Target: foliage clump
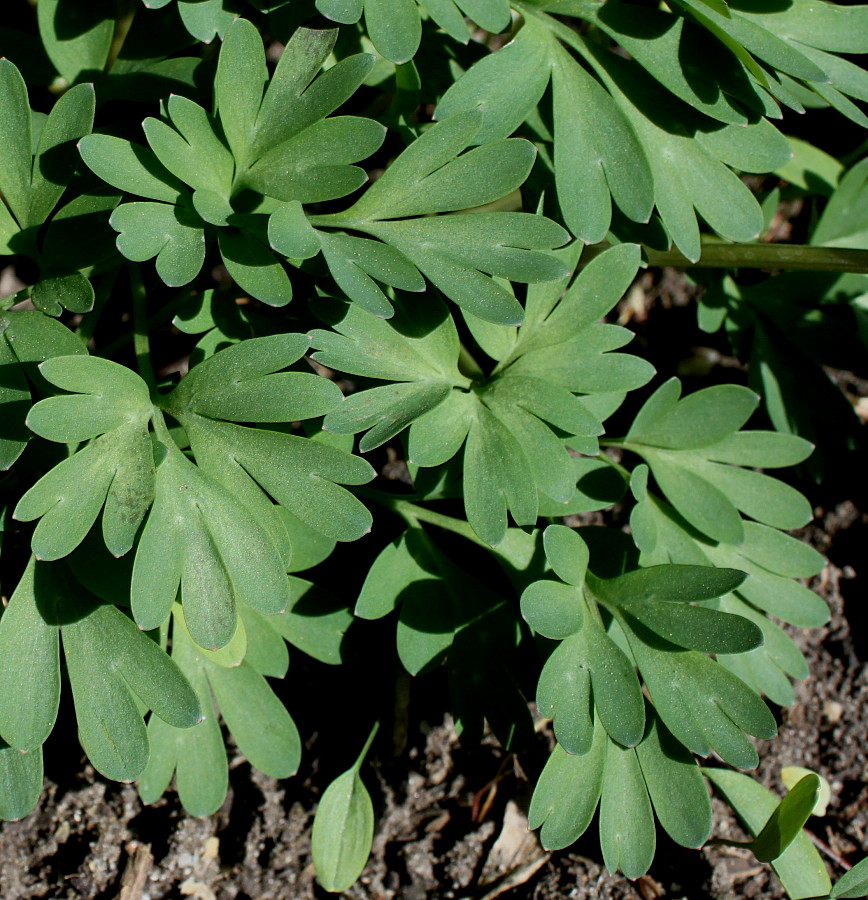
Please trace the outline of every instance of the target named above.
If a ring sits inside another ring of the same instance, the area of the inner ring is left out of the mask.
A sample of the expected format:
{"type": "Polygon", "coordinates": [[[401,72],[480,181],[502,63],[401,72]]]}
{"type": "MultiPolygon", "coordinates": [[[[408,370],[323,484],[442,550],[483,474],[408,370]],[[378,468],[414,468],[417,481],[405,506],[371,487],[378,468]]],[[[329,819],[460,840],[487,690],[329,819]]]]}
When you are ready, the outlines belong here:
{"type": "MultiPolygon", "coordinates": [[[[820,798],[821,779],[808,773],[780,802],[745,773],[759,763],[755,740],[775,738],[772,704],[789,705],[808,666],[783,624],[813,628],[827,621],[826,605],[802,583],[822,570],[822,556],[787,532],[808,524],[812,508],[793,482],[851,461],[861,433],[853,411],[827,379],[822,366],[865,369],[868,169],[855,153],[841,161],[790,133],[794,115],[824,107],[864,129],[868,79],[858,60],[868,49],[868,7],[793,0],[773,5],[707,0],[655,4],[602,0],[319,0],[314,4],[269,0],[19,0],[0,39],[0,249],[23,287],[0,301],[0,583],[7,597],[0,628],[0,817],[21,818],[39,801],[43,750],[69,685],[81,747],[103,777],[136,782],[143,801],[155,802],[173,783],[187,812],[207,816],[223,804],[229,777],[223,726],[252,766],[283,779],[299,768],[304,740],[293,719],[293,694],[313,688],[288,672],[290,655],[358,677],[345,650],[356,619],[381,620],[380,634],[413,677],[444,667],[460,739],[479,740],[487,726],[509,752],[527,751],[535,736],[528,700],[551,725],[555,746],[535,786],[528,819],[547,849],[568,847],[597,819],[604,863],[635,879],[653,862],[658,826],[684,847],[701,847],[714,833],[708,783],[735,809],[754,838],[743,845],[774,868],[792,898],[865,896],[861,865],[834,886],[802,827],[820,798]],[[696,324],[710,335],[724,329],[748,375],[686,392],[678,378],[661,379],[616,313],[642,266],[681,265],[700,286],[696,324]],[[779,200],[795,198],[812,210],[806,246],[765,241],[779,200]],[[385,453],[404,466],[399,480],[383,478],[385,453]],[[809,271],[742,277],[744,268],[809,271]],[[605,526],[576,525],[603,510],[605,526]]],[[[344,736],[361,754],[324,792],[313,832],[313,861],[327,890],[348,889],[363,867],[376,825],[361,771],[387,706],[372,696],[364,731],[344,736]]]]}

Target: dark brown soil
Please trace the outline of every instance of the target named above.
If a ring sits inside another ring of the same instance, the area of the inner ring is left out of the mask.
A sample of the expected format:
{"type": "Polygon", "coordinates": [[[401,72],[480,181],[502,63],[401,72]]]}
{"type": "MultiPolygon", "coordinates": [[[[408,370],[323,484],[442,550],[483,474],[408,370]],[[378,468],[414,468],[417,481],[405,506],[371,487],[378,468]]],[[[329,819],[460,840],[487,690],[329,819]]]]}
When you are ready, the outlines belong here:
{"type": "MultiPolygon", "coordinates": [[[[648,876],[634,882],[607,873],[602,865],[594,825],[573,850],[546,855],[526,829],[523,809],[531,790],[521,765],[537,768],[538,760],[507,758],[492,740],[479,748],[461,748],[447,715],[445,721],[413,727],[404,753],[367,770],[377,809],[377,828],[372,857],[361,879],[347,894],[358,900],[507,897],[540,900],[626,898],[772,898],[784,895],[767,866],[757,866],[742,850],[715,847],[696,852],[681,849],[661,835],[657,858],[648,876]]],[[[234,760],[231,792],[220,812],[203,820],[185,816],[171,793],[154,807],[142,807],[132,786],[103,782],[87,766],[73,776],[76,760],[50,757],[44,794],[37,810],[25,820],[0,828],[0,896],[5,900],[37,898],[118,898],[126,900],[190,897],[206,900],[296,900],[325,896],[315,884],[308,849],[316,779],[302,777],[281,783],[253,772],[241,758],[234,760]]],[[[759,775],[768,786],[779,788],[778,770],[795,763],[816,769],[830,780],[833,798],[825,818],[811,820],[812,833],[830,849],[825,858],[834,877],[842,874],[835,855],[855,863],[868,849],[868,678],[860,601],[860,578],[840,557],[864,542],[868,518],[847,502],[822,515],[804,536],[829,556],[830,562],[814,586],[829,602],[833,617],[827,627],[797,636],[811,663],[812,678],[798,687],[796,704],[783,712],[779,739],[763,746],[759,775]]],[[[718,834],[738,832],[724,804],[716,802],[718,834]]],[[[545,754],[550,736],[540,729],[539,758],[545,754]]],[[[77,746],[66,745],[66,753],[79,754],[77,746]]]]}

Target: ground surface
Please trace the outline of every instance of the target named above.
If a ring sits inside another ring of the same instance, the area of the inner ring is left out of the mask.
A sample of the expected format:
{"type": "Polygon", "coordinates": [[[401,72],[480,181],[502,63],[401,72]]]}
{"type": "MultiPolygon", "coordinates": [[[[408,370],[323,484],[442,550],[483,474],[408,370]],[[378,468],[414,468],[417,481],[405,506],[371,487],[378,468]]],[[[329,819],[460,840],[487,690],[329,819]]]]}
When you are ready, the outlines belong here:
{"type": "MultiPolygon", "coordinates": [[[[373,855],[359,883],[348,894],[357,900],[422,900],[426,898],[533,898],[537,900],[628,898],[774,898],[784,895],[768,869],[736,849],[712,848],[697,852],[680,849],[661,835],[657,857],[649,875],[634,883],[605,873],[593,825],[573,850],[547,855],[527,832],[523,811],[531,788],[526,772],[537,775],[551,738],[543,727],[534,753],[519,760],[506,756],[493,741],[465,748],[457,741],[443,701],[427,722],[414,715],[394,717],[394,755],[382,750],[367,771],[378,817],[373,855]]],[[[318,773],[320,753],[342,734],[334,726],[316,735],[314,718],[305,766],[297,778],[282,783],[254,773],[240,757],[233,762],[230,793],[220,812],[204,820],[186,817],[171,792],[154,807],[142,807],[133,787],[102,781],[84,762],[74,741],[55,739],[47,746],[45,790],[37,810],[25,820],[0,827],[0,899],[46,898],[143,900],[188,897],[211,900],[296,900],[327,896],[315,886],[309,851],[310,828],[318,791],[329,780],[318,773]]],[[[814,835],[827,846],[825,858],[834,877],[843,872],[835,857],[856,862],[868,849],[868,632],[864,602],[866,574],[858,571],[868,536],[868,516],[838,491],[817,491],[817,521],[802,535],[830,559],[812,586],[827,599],[833,615],[827,627],[797,634],[811,666],[812,678],[798,686],[796,705],[781,712],[780,738],[761,747],[760,777],[769,786],[779,790],[778,771],[786,764],[812,767],[830,779],[833,795],[827,816],[809,823],[814,835]]],[[[734,834],[738,831],[724,805],[715,801],[717,834],[734,834]]],[[[405,679],[398,687],[414,696],[418,688],[405,679]]]]}

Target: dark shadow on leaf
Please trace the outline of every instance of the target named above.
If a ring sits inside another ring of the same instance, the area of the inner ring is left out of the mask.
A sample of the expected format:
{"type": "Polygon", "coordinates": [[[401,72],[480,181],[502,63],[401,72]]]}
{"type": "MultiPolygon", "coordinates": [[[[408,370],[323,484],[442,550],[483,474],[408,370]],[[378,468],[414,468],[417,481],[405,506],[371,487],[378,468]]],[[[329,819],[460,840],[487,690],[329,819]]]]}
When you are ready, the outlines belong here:
{"type": "Polygon", "coordinates": [[[449,317],[449,312],[439,293],[429,286],[423,301],[420,295],[397,290],[394,304],[395,314],[389,324],[399,333],[406,337],[420,339],[433,331],[449,317]]]}
{"type": "Polygon", "coordinates": [[[597,13],[601,21],[618,33],[645,41],[659,38],[678,24],[678,16],[632,4],[624,4],[616,1],[601,6],[597,13]]]}
{"type": "Polygon", "coordinates": [[[34,596],[39,613],[47,623],[60,626],[75,623],[85,618],[95,610],[100,604],[96,597],[81,589],[64,562],[36,562],[34,574],[34,596]]]}
{"type": "Polygon", "coordinates": [[[79,161],[79,157],[77,149],[77,138],[54,146],[45,151],[37,158],[37,162],[40,174],[49,182],[58,186],[64,186],[68,184],[79,161]]]}
{"type": "Polygon", "coordinates": [[[69,41],[80,37],[97,26],[104,20],[114,18],[113,6],[109,0],[88,0],[88,3],[59,3],[56,8],[54,18],[54,28],[57,38],[63,41],[69,41]]]}
{"type": "Polygon", "coordinates": [[[441,580],[430,579],[413,582],[399,594],[398,601],[401,610],[400,618],[405,625],[415,631],[428,634],[448,634],[454,632],[455,627],[450,600],[445,583],[441,580]]]}
{"type": "Polygon", "coordinates": [[[120,558],[115,558],[106,548],[102,535],[101,522],[99,518],[84,540],[65,560],[72,577],[88,591],[107,603],[112,603],[119,606],[127,606],[130,602],[130,589],[135,552],[130,552],[120,558]]]}
{"type": "Polygon", "coordinates": [[[792,0],[728,0],[728,5],[735,10],[741,10],[751,13],[760,14],[782,12],[792,7],[792,0]]]}
{"type": "Polygon", "coordinates": [[[46,266],[56,271],[68,271],[93,265],[117,253],[114,242],[117,236],[108,223],[109,216],[122,196],[114,189],[103,185],[75,198],[59,210],[46,229],[42,242],[40,261],[46,266]]]}
{"type": "Polygon", "coordinates": [[[332,614],[348,608],[348,604],[343,600],[333,594],[314,585],[310,585],[291,606],[292,614],[314,618],[332,614]]]}
{"type": "Polygon", "coordinates": [[[626,485],[623,478],[614,468],[607,467],[592,470],[580,478],[577,483],[577,489],[585,495],[595,500],[611,502],[616,502],[622,498],[626,490],[626,485]]]}
{"type": "Polygon", "coordinates": [[[158,101],[171,94],[177,94],[199,102],[206,96],[208,77],[205,72],[206,67],[200,59],[184,57],[180,59],[164,60],[140,71],[126,73],[110,74],[101,82],[99,96],[100,106],[112,101],[151,103],[158,101]]]}

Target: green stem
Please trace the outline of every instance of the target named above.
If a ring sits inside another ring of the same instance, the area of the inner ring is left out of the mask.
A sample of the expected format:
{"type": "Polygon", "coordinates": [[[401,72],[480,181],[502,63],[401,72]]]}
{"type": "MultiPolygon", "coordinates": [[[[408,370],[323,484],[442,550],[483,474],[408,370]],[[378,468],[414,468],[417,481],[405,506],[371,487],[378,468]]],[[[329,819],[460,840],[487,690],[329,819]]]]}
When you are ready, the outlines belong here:
{"type": "Polygon", "coordinates": [[[120,53],[133,23],[139,4],[136,0],[118,0],[114,32],[107,59],[104,69],[105,72],[109,72],[120,53]]]}
{"type": "MultiPolygon", "coordinates": [[[[868,273],[868,250],[859,249],[764,243],[746,244],[709,243],[702,244],[702,253],[699,260],[692,261],[676,251],[660,251],[643,248],[648,264],[654,267],[695,268],[742,268],[821,271],[855,273],[868,273]]],[[[587,247],[582,255],[580,265],[586,265],[610,246],[604,243],[587,247]]]]}
{"type": "Polygon", "coordinates": [[[464,537],[480,546],[490,550],[490,546],[478,537],[468,522],[441,514],[404,499],[370,488],[356,488],[355,493],[372,500],[403,518],[410,524],[425,522],[464,537]]]}
{"type": "Polygon", "coordinates": [[[485,379],[486,376],[484,371],[463,342],[460,346],[458,368],[461,374],[472,380],[485,379]]]}
{"type": "Polygon", "coordinates": [[[129,266],[133,311],[133,343],[139,374],[148,386],[153,396],[157,394],[157,383],[150,357],[147,314],[146,309],[146,295],[139,266],[134,264],[129,266]]]}
{"type": "Polygon", "coordinates": [[[368,736],[364,746],[353,767],[354,769],[358,770],[364,761],[369,751],[380,725],[379,721],[376,720],[368,736]]]}
{"type": "MultiPolygon", "coordinates": [[[[601,454],[600,457],[603,460],[618,472],[625,480],[629,485],[631,478],[631,471],[606,454],[601,454]]],[[[599,443],[601,447],[611,446],[614,447],[623,447],[622,439],[616,439],[608,440],[600,439],[599,443]]]]}

